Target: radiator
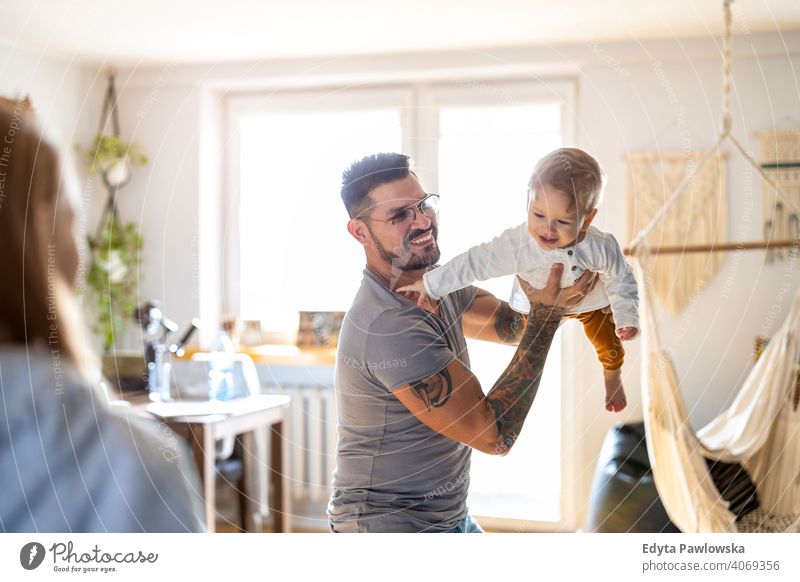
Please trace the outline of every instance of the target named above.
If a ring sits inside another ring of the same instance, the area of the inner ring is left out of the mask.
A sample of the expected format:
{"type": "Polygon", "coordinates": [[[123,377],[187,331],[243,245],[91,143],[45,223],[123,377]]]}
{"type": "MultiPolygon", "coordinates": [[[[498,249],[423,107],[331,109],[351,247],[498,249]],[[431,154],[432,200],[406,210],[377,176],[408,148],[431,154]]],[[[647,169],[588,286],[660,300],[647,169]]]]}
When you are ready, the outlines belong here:
{"type": "Polygon", "coordinates": [[[293,499],[298,502],[307,501],[321,502],[329,499],[331,492],[331,483],[335,462],[335,455],[337,440],[337,423],[336,406],[333,388],[329,385],[282,385],[262,388],[265,393],[289,395],[291,399],[289,417],[289,428],[286,436],[289,459],[290,475],[288,480],[293,499]]]}

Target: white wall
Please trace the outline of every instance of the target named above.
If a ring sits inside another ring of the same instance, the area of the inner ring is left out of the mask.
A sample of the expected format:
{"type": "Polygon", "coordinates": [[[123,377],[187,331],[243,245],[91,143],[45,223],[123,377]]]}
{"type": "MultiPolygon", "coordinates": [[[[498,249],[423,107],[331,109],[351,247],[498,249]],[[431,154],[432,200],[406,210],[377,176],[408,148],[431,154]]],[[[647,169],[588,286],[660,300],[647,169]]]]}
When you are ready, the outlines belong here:
{"type": "Polygon", "coordinates": [[[146,166],[137,168],[130,183],[125,186],[119,199],[119,210],[124,219],[138,221],[144,242],[142,276],[140,284],[140,300],[161,299],[166,315],[183,326],[199,313],[199,244],[201,233],[199,229],[199,136],[201,112],[199,91],[192,88],[154,85],[143,88],[128,85],[129,79],[122,73],[119,80],[121,122],[127,139],[137,143],[151,160],[146,166]]]}
{"type": "MultiPolygon", "coordinates": [[[[162,298],[167,314],[184,324],[201,311],[201,296],[219,297],[219,234],[208,234],[197,220],[201,213],[214,215],[198,200],[222,200],[221,150],[216,140],[220,130],[205,104],[217,107],[222,91],[288,86],[336,85],[433,79],[463,84],[463,79],[476,80],[475,90],[490,88],[492,79],[531,77],[542,79],[575,78],[580,86],[576,116],[580,145],[594,152],[608,172],[609,184],[598,222],[627,243],[626,177],[622,155],[628,152],[681,150],[681,136],[674,121],[684,114],[693,150],[704,150],[713,143],[719,126],[721,89],[720,58],[716,40],[700,38],[639,43],[592,43],[560,47],[533,47],[474,52],[464,51],[335,59],[155,67],[130,70],[120,77],[122,125],[154,160],[127,185],[121,205],[125,217],[141,221],[146,247],[142,297],[162,298]]],[[[688,317],[664,320],[662,339],[675,358],[693,423],[701,427],[721,410],[749,365],[753,337],[762,332],[771,310],[787,307],[777,288],[784,276],[783,266],[762,267],[763,253],[753,252],[734,260],[731,254],[713,283],[702,293],[688,317]]],[[[795,69],[800,62],[800,31],[787,34],[742,35],[734,40],[734,134],[754,149],[753,131],[800,123],[796,116],[800,100],[795,69]]],[[[565,445],[578,462],[573,482],[578,524],[582,523],[588,489],[603,436],[615,420],[641,419],[638,343],[631,344],[624,374],[631,404],[625,413],[614,417],[601,410],[599,397],[584,398],[583,393],[602,393],[601,374],[589,347],[580,351],[576,386],[567,388],[574,398],[574,438],[565,445]]],[[[747,185],[742,159],[732,154],[728,165],[730,236],[748,241],[761,238],[760,181],[747,185]]],[[[791,288],[796,290],[800,278],[790,271],[791,288]]],[[[206,303],[202,311],[213,320],[214,310],[206,303]]]]}
{"type": "Polygon", "coordinates": [[[30,96],[40,122],[58,145],[71,149],[77,141],[92,133],[100,112],[95,113],[95,96],[90,89],[93,81],[93,74],[90,68],[70,60],[41,56],[38,52],[0,41],[0,95],[11,99],[30,96]]]}

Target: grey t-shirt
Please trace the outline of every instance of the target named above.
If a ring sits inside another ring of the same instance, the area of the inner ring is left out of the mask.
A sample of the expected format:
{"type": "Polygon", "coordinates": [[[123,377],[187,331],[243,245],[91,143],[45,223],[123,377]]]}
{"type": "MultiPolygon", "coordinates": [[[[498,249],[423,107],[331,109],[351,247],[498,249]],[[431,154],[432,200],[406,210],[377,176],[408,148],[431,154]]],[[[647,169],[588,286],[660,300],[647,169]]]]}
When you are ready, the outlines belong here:
{"type": "Polygon", "coordinates": [[[366,268],[361,286],[343,323],[339,339],[335,379],[335,386],[339,419],[336,469],[333,478],[333,492],[328,508],[331,530],[337,532],[429,532],[448,531],[466,516],[471,448],[437,433],[418,421],[391,392],[411,382],[426,378],[444,368],[456,357],[469,367],[469,360],[460,317],[474,299],[476,288],[469,287],[443,297],[440,303],[440,316],[429,313],[390,289],[366,268]]]}

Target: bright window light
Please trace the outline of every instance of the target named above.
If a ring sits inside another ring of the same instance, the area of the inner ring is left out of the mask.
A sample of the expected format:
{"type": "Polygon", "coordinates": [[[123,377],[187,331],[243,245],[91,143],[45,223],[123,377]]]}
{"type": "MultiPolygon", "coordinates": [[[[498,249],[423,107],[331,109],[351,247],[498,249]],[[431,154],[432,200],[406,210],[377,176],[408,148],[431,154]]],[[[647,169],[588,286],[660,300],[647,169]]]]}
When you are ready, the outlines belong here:
{"type": "MultiPolygon", "coordinates": [[[[375,102],[360,109],[349,107],[329,112],[261,110],[236,117],[239,140],[239,201],[239,315],[246,320],[261,320],[266,331],[295,332],[300,310],[347,310],[358,288],[365,263],[362,249],[346,231],[347,216],[339,195],[342,171],[352,162],[371,152],[403,150],[403,144],[419,143],[421,136],[438,135],[438,161],[424,158],[430,150],[421,146],[417,166],[436,173],[436,184],[426,183],[422,186],[441,195],[439,239],[443,261],[526,220],[526,185],[537,159],[562,144],[562,105],[559,101],[474,102],[454,106],[443,92],[432,113],[403,121],[400,108],[375,102]],[[403,135],[404,127],[416,133],[403,135]]],[[[469,507],[475,515],[558,522],[561,517],[561,404],[560,343],[558,334],[552,346],[536,401],[514,450],[506,458],[473,453],[469,507]]],[[[468,341],[472,369],[487,392],[511,360],[515,348],[476,341],[468,341]]],[[[509,299],[512,280],[511,276],[478,284],[503,300],[509,299]]]]}
{"type": "Polygon", "coordinates": [[[346,230],[347,215],[339,195],[342,171],[351,163],[369,153],[401,150],[401,123],[399,110],[324,113],[270,114],[242,118],[239,125],[241,156],[240,233],[241,317],[246,320],[262,320],[264,329],[291,332],[298,328],[298,311],[347,310],[357,290],[365,263],[362,249],[346,230]]]}
{"type": "MultiPolygon", "coordinates": [[[[507,105],[443,109],[440,113],[439,170],[439,191],[441,195],[440,246],[445,260],[526,220],[526,192],[528,180],[537,160],[548,152],[562,145],[560,104],[507,105]]],[[[519,438],[510,454],[505,457],[495,457],[478,453],[473,453],[469,504],[471,513],[478,515],[557,522],[560,517],[561,471],[560,342],[557,336],[550,352],[539,392],[519,438]]],[[[477,341],[468,341],[472,368],[487,393],[511,359],[516,348],[477,341]]],[[[512,276],[477,284],[506,301],[510,295],[512,276]]]]}

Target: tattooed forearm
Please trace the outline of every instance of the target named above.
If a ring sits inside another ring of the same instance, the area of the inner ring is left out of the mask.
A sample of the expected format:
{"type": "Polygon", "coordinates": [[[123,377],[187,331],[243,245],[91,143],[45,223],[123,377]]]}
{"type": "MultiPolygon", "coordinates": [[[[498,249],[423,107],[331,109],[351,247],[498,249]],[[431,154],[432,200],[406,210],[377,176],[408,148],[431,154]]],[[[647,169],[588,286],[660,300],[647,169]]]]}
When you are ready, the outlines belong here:
{"type": "Polygon", "coordinates": [[[523,334],[525,327],[527,316],[514,310],[505,302],[501,302],[498,307],[495,316],[494,324],[496,333],[502,342],[508,344],[516,345],[519,341],[523,334]]]}
{"type": "Polygon", "coordinates": [[[409,383],[414,393],[425,405],[427,409],[435,408],[443,406],[448,400],[452,392],[452,380],[450,374],[446,368],[424,380],[409,383]]]}
{"type": "Polygon", "coordinates": [[[517,350],[508,367],[487,395],[485,401],[494,415],[498,434],[497,448],[500,453],[507,452],[513,445],[517,438],[537,392],[547,355],[554,335],[557,329],[562,313],[554,311],[551,307],[534,306],[530,314],[517,350]]]}

